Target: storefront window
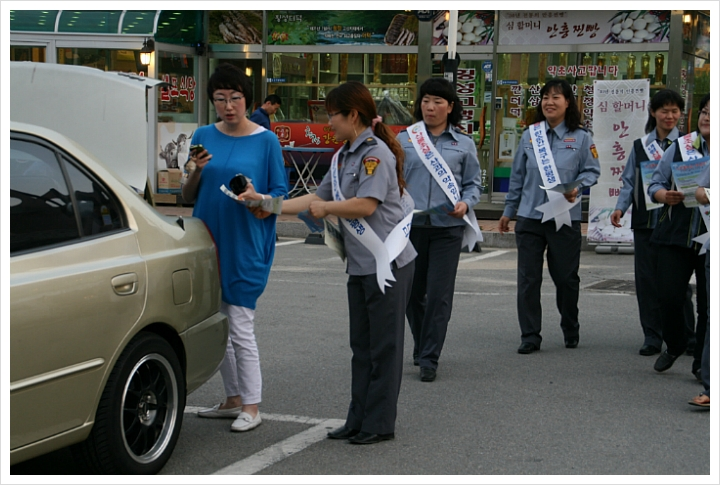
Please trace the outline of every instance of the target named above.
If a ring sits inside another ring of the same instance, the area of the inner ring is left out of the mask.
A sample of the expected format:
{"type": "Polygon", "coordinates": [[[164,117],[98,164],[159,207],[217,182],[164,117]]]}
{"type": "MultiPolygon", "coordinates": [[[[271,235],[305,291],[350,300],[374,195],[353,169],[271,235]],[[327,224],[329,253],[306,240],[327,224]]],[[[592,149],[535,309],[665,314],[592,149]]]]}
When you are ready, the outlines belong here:
{"type": "Polygon", "coordinates": [[[45,62],[46,51],[45,47],[19,46],[11,46],[10,51],[10,61],[22,61],[45,62]]]}
{"type": "Polygon", "coordinates": [[[57,61],[59,64],[78,65],[96,68],[106,71],[111,71],[128,72],[143,75],[147,75],[147,66],[143,66],[140,62],[139,51],[129,50],[101,49],[89,48],[57,48],[57,61]]]}
{"type": "Polygon", "coordinates": [[[407,124],[411,122],[415,91],[417,54],[305,53],[270,53],[268,57],[268,91],[281,97],[283,102],[282,106],[288,120],[309,121],[324,123],[327,119],[322,106],[327,93],[339,84],[348,81],[359,81],[366,85],[378,103],[385,102],[379,107],[388,106],[384,116],[390,124],[407,124]]]}
{"type": "Polygon", "coordinates": [[[182,54],[164,52],[156,53],[158,60],[158,78],[170,84],[169,88],[160,89],[158,110],[159,122],[192,122],[197,123],[197,113],[195,101],[198,94],[195,60],[193,56],[182,54]]]}

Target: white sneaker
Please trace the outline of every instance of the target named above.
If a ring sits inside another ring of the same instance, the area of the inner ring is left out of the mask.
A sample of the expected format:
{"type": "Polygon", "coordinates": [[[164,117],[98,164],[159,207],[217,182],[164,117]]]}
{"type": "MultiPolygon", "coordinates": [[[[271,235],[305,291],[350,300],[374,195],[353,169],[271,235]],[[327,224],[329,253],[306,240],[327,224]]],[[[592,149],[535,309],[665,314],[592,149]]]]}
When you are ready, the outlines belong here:
{"type": "Polygon", "coordinates": [[[245,412],[242,412],[233,423],[231,426],[231,431],[241,432],[248,431],[255,428],[260,425],[262,421],[259,412],[254,418],[249,414],[245,412]]]}
{"type": "Polygon", "coordinates": [[[218,404],[212,407],[202,409],[196,413],[199,417],[208,418],[236,418],[240,415],[242,410],[242,406],[234,408],[223,409],[219,409],[221,404],[218,404]]]}

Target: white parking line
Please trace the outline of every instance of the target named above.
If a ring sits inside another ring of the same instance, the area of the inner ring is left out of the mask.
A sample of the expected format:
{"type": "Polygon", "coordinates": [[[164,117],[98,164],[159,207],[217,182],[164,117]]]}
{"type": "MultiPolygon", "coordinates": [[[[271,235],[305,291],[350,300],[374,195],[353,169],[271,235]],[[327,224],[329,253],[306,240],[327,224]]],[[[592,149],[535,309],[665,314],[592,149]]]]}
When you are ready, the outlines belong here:
{"type": "Polygon", "coordinates": [[[507,253],[510,251],[494,251],[489,253],[481,255],[460,260],[459,263],[465,263],[472,262],[485,259],[502,255],[507,253]]]}
{"type": "MultiPolygon", "coordinates": [[[[336,419],[323,419],[292,415],[272,414],[263,413],[261,416],[263,420],[289,422],[309,424],[314,426],[260,451],[242,460],[236,462],[215,472],[214,475],[249,475],[254,474],[326,438],[328,431],[342,426],[346,420],[336,419]]],[[[186,406],[184,413],[189,414],[196,413],[202,407],[186,406]]]]}
{"type": "Polygon", "coordinates": [[[296,240],[283,242],[276,242],[276,247],[283,246],[292,245],[297,244],[304,243],[304,240],[300,239],[296,240]]]}

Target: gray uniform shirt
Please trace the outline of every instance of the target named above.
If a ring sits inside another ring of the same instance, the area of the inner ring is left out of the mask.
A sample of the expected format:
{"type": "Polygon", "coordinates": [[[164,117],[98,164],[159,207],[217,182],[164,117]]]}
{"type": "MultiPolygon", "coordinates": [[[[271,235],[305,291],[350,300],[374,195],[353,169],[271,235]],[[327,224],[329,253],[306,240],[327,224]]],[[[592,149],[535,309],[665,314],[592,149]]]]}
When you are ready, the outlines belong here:
{"type": "MultiPolygon", "coordinates": [[[[364,219],[383,242],[388,235],[405,216],[401,201],[396,172],[396,161],[394,155],[383,141],[373,135],[371,128],[366,128],[349,147],[347,143],[339,150],[339,165],[338,174],[341,192],[346,199],[371,197],[379,201],[377,208],[373,214],[364,219]]],[[[374,256],[357,238],[347,232],[341,223],[340,227],[344,237],[347,260],[347,273],[356,276],[362,276],[376,273],[376,264],[374,256]]],[[[333,200],[331,177],[329,171],[316,191],[316,195],[327,202],[333,200]]],[[[418,254],[408,239],[406,247],[395,260],[397,267],[403,267],[413,260],[418,254]]]]}

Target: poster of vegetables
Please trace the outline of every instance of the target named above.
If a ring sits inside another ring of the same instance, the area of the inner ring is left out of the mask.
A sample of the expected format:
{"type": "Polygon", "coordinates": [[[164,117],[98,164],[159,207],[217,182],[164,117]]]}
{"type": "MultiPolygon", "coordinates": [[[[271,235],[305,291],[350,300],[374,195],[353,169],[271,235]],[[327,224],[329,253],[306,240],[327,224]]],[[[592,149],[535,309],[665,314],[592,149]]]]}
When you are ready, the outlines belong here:
{"type": "Polygon", "coordinates": [[[262,32],[263,15],[263,11],[209,11],[209,43],[214,44],[262,44],[262,32]]]}
{"type": "Polygon", "coordinates": [[[334,44],[357,45],[374,45],[379,44],[400,46],[417,45],[418,18],[414,15],[403,11],[268,11],[268,30],[266,39],[267,45],[313,45],[334,44]]]}
{"type": "MultiPolygon", "coordinates": [[[[492,45],[494,36],[494,11],[464,11],[462,10],[458,12],[457,33],[457,45],[492,45]]],[[[448,11],[444,10],[437,12],[433,20],[433,45],[447,45],[449,28],[448,23],[448,11]]]]}

